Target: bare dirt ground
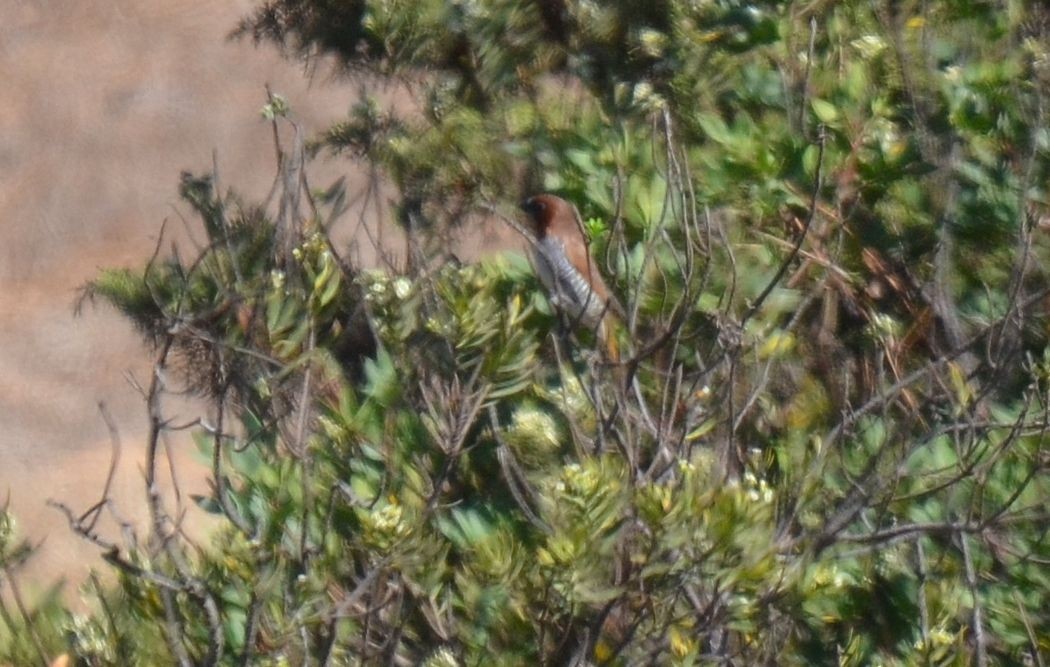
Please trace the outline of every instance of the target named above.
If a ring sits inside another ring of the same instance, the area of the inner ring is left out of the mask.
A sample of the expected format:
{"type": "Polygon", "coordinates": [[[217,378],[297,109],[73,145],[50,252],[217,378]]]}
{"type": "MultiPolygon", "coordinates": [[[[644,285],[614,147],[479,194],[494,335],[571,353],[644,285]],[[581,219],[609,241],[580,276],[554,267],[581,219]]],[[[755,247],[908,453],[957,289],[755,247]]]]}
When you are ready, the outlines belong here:
{"type": "MultiPolygon", "coordinates": [[[[163,219],[178,230],[177,183],[180,170],[209,171],[215,149],[223,180],[250,199],[262,200],[274,177],[270,128],[260,117],[265,83],[286,97],[306,130],[315,132],[343,116],[356,95],[351,86],[318,76],[312,83],[299,65],[283,61],[273,49],[225,39],[253,3],[248,0],[181,0],[147,2],[132,0],[0,0],[0,309],[0,504],[7,493],[23,535],[42,544],[38,554],[18,576],[24,587],[37,590],[58,576],[67,576],[72,593],[91,567],[103,566],[96,548],[73,537],[59,513],[45,504],[50,497],[82,511],[99,497],[110,460],[110,437],[96,405],[104,401],[119,429],[123,450],[113,496],[126,518],[140,520],[145,512],[141,464],[147,417],[140,397],[123,377],[127,371],[146,383],[149,375],[149,354],[131,329],[110,308],[89,306],[79,318],[72,313],[77,290],[103,266],[141,266],[152,251],[163,219]]],[[[205,479],[185,436],[171,442],[184,492],[204,492],[205,479]]],[[[343,172],[357,182],[348,162],[322,165],[329,178],[343,172]]],[[[187,419],[193,417],[193,407],[185,404],[173,409],[187,419]]]]}
{"type": "MultiPolygon", "coordinates": [[[[176,188],[180,171],[208,172],[216,151],[223,187],[233,187],[248,201],[262,201],[275,175],[270,126],[259,116],[267,83],[290,102],[295,116],[308,133],[318,132],[345,115],[360,89],[323,73],[308,77],[301,65],[284,61],[272,47],[226,39],[253,0],[0,0],[0,345],[0,504],[7,495],[23,536],[42,546],[17,577],[28,591],[39,591],[59,577],[67,578],[66,597],[71,600],[90,568],[104,568],[97,549],[72,535],[62,514],[45,504],[52,498],[82,512],[100,497],[111,458],[110,435],[96,405],[104,401],[119,431],[122,448],[111,496],[124,519],[140,523],[145,515],[142,463],[147,421],[142,399],[125,378],[126,373],[147,383],[151,356],[131,328],[111,308],[89,306],[79,318],[72,312],[78,289],[102,267],[141,267],[154,249],[164,219],[170,235],[184,234],[176,188]]],[[[184,494],[207,492],[206,476],[185,433],[168,443],[184,494]]],[[[346,175],[351,196],[365,183],[349,162],[330,160],[310,167],[314,187],[346,175]]],[[[485,247],[506,247],[508,230],[490,229],[484,234],[468,230],[459,256],[469,258],[485,247]]],[[[187,422],[201,412],[190,403],[171,405],[167,413],[187,422]]],[[[360,229],[353,214],[334,233],[347,242],[360,229]]],[[[189,508],[187,523],[202,526],[201,514],[189,508]]],[[[119,535],[111,520],[103,531],[112,539],[119,535]]],[[[368,261],[369,248],[362,242],[361,261],[368,261]]]]}

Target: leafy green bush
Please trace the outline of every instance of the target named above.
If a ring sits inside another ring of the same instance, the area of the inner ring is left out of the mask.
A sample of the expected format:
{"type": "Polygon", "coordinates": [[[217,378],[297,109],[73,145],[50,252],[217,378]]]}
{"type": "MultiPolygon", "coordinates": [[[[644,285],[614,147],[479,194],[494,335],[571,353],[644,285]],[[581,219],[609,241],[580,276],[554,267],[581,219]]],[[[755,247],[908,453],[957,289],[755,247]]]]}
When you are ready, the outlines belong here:
{"type": "MultiPolygon", "coordinates": [[[[152,491],[150,539],[102,547],[122,578],[120,589],[99,594],[100,615],[74,627],[72,648],[86,664],[128,663],[672,664],[1038,664],[1050,648],[1046,429],[1048,373],[1045,213],[1050,149],[1045,102],[1050,87],[1049,16],[1035,5],[949,2],[813,5],[755,2],[365,1],[268,0],[239,29],[304,57],[332,56],[351,73],[401,78],[422,103],[408,113],[365,99],[311,145],[369,162],[396,187],[395,212],[416,252],[404,272],[363,272],[343,261],[323,232],[331,221],[314,201],[301,216],[297,151],[284,154],[282,210],[272,217],[211,189],[208,179],[184,177],[182,194],[200,214],[210,242],[197,258],[152,261],[145,271],[106,271],[88,289],[124,310],[157,350],[157,374],[147,393],[152,424],[146,482],[151,486],[168,369],[214,400],[217,417],[198,437],[214,474],[213,494],[196,502],[223,520],[211,545],[199,548],[180,536],[172,510],[152,491]],[[507,217],[512,202],[537,190],[555,191],[578,204],[598,262],[630,314],[618,332],[623,359],[613,364],[552,310],[523,258],[509,254],[462,266],[444,255],[444,233],[484,216],[507,217]]],[[[99,542],[82,520],[73,527],[99,542]]]]}

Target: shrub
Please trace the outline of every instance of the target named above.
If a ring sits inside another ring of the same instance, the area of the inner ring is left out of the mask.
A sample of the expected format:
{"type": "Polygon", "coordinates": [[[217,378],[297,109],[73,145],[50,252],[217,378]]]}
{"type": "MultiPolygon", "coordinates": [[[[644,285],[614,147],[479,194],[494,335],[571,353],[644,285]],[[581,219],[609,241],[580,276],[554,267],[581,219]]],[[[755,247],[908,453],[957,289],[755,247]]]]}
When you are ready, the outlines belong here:
{"type": "Polygon", "coordinates": [[[1047,175],[1048,18],[1039,8],[950,2],[842,4],[821,11],[795,3],[396,2],[269,0],[243,22],[240,33],[277,42],[299,57],[333,56],[350,74],[401,78],[423,103],[411,114],[365,99],[310,146],[367,161],[394,184],[395,213],[414,250],[403,272],[363,272],[343,261],[324,233],[332,219],[295,178],[302,157],[294,148],[282,158],[283,203],[277,215],[241,205],[200,178],[184,177],[182,192],[202,218],[210,243],[191,263],[174,256],[139,271],[106,271],[88,289],[124,310],[157,350],[157,372],[147,393],[152,426],[147,475],[152,480],[167,372],[174,369],[213,400],[218,418],[198,439],[214,470],[213,494],[197,503],[223,520],[211,545],[197,548],[182,537],[164,499],[150,493],[150,539],[105,549],[122,585],[98,597],[108,611],[93,627],[109,653],[80,653],[85,662],[273,663],[572,664],[935,664],[1039,661],[1047,650],[1046,433],[1047,343],[1044,215],[1047,175]],[[550,307],[523,259],[509,254],[462,266],[443,254],[442,235],[483,215],[507,218],[510,202],[538,189],[557,191],[580,207],[596,258],[630,314],[620,331],[623,360],[612,364],[550,307]]]}

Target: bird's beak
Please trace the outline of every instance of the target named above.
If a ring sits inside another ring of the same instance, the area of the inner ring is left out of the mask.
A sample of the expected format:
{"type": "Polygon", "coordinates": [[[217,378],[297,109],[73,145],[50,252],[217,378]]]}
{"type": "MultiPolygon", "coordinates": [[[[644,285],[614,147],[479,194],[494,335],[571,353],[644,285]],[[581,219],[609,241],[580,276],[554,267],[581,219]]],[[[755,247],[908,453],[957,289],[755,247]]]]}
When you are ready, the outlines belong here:
{"type": "Polygon", "coordinates": [[[531,203],[531,198],[523,200],[519,203],[519,209],[526,213],[530,213],[532,208],[531,203]]]}

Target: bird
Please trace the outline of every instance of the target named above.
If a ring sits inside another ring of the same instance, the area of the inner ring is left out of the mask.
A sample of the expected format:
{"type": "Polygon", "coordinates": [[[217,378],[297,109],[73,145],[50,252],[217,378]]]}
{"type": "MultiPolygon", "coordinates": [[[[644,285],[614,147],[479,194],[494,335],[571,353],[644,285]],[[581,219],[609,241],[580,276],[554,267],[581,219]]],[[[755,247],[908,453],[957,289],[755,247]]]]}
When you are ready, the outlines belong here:
{"type": "Polygon", "coordinates": [[[616,347],[610,329],[610,319],[626,320],[624,310],[610,292],[591,256],[578,211],[570,202],[552,194],[540,194],[525,199],[520,206],[527,216],[530,231],[535,237],[532,250],[535,269],[538,277],[548,293],[552,305],[566,315],[572,325],[594,330],[612,359],[616,360],[616,347]]]}

